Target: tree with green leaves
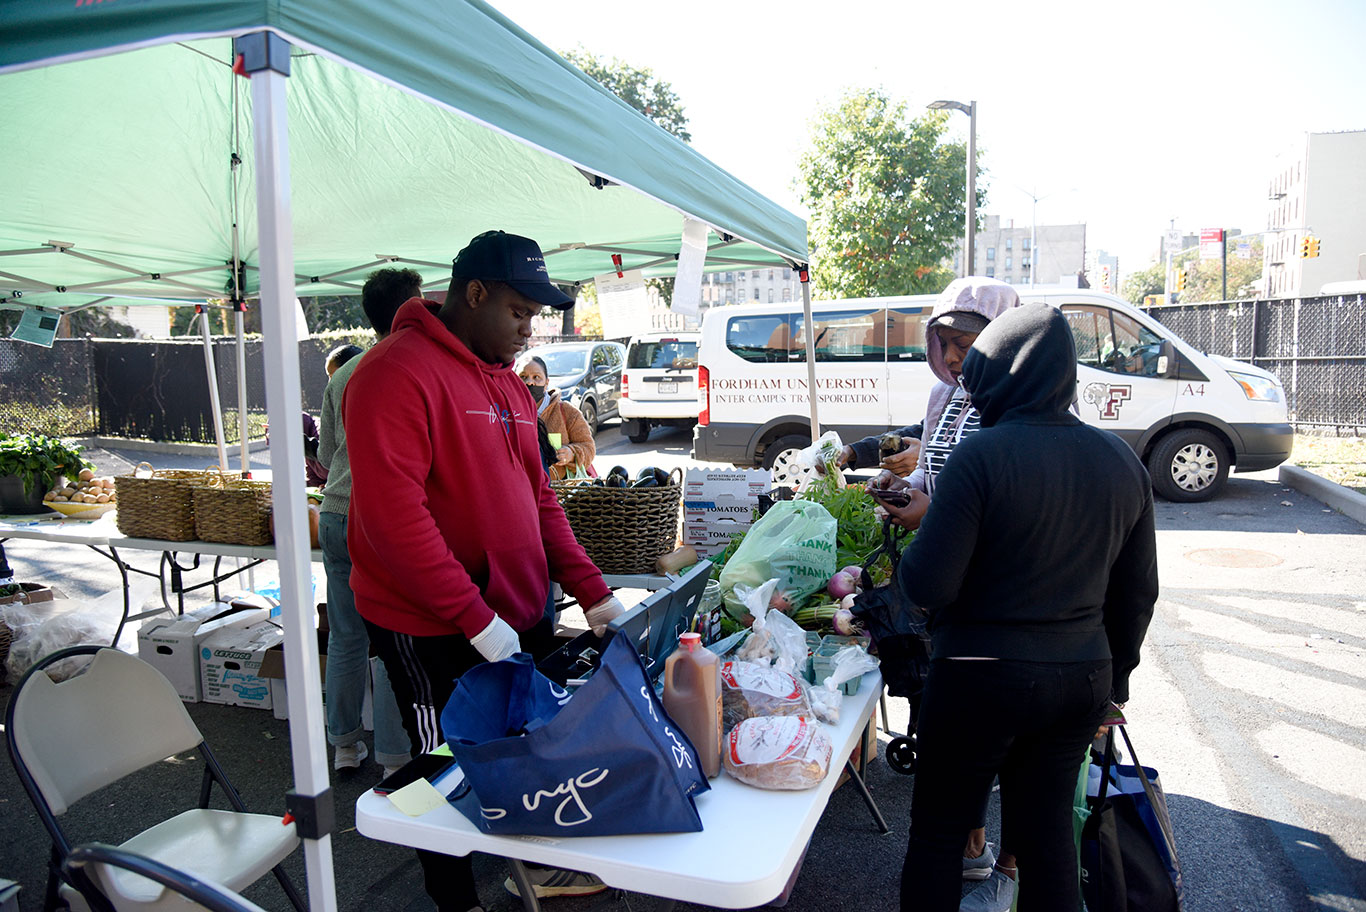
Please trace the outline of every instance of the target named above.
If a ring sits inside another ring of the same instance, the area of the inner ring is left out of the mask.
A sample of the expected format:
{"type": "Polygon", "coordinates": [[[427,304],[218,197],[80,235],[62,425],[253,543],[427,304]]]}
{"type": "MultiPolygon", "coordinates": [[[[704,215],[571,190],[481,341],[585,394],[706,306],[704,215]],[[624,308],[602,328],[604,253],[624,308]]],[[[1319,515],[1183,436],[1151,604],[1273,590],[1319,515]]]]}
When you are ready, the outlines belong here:
{"type": "MultiPolygon", "coordinates": [[[[1224,280],[1220,259],[1201,260],[1197,248],[1182,253],[1175,266],[1186,271],[1186,285],[1179,298],[1183,302],[1207,302],[1224,300],[1224,280]]],[[[1238,236],[1227,236],[1227,300],[1247,299],[1256,296],[1253,283],[1261,278],[1263,255],[1262,239],[1258,236],[1245,239],[1251,246],[1249,258],[1239,258],[1236,254],[1238,236]]]]}
{"type": "MultiPolygon", "coordinates": [[[[814,258],[812,276],[819,295],[838,298],[939,292],[955,275],[946,265],[963,230],[966,190],[966,143],[945,141],[948,114],[931,110],[915,118],[909,117],[906,104],[875,88],[847,91],[839,100],[819,112],[813,122],[810,146],[801,158],[798,188],[809,211],[809,236],[814,258]]],[[[977,203],[979,211],[986,199],[979,168],[977,203]]]]}
{"type": "Polygon", "coordinates": [[[650,68],[637,68],[617,58],[606,59],[593,54],[581,47],[562,53],[563,57],[662,128],[687,143],[691,137],[687,129],[688,119],[678,96],[668,82],[658,79],[650,68]]]}
{"type": "Polygon", "coordinates": [[[1164,290],[1165,266],[1164,262],[1160,261],[1152,264],[1145,269],[1128,274],[1123,281],[1121,294],[1128,302],[1140,307],[1144,302],[1144,298],[1149,295],[1161,295],[1164,290]]]}
{"type": "MultiPolygon", "coordinates": [[[[657,78],[650,68],[638,68],[618,58],[606,59],[593,54],[581,46],[573,50],[562,53],[564,58],[663,129],[687,143],[691,138],[687,127],[688,119],[678,95],[673,90],[670,83],[657,78]]],[[[674,282],[672,277],[647,279],[646,285],[657,293],[666,306],[671,305],[674,282]]],[[[566,311],[566,327],[573,315],[566,311]]]]}

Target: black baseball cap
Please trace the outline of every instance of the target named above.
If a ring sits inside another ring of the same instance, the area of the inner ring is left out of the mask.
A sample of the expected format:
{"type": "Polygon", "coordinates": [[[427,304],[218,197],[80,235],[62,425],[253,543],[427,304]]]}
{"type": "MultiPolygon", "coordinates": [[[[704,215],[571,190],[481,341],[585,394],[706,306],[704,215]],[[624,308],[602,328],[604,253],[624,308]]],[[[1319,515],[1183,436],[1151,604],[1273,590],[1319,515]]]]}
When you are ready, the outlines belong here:
{"type": "Polygon", "coordinates": [[[493,229],[476,236],[453,260],[453,276],[469,279],[501,281],[535,302],[561,310],[568,309],[575,301],[550,281],[543,253],[535,240],[493,229]]]}

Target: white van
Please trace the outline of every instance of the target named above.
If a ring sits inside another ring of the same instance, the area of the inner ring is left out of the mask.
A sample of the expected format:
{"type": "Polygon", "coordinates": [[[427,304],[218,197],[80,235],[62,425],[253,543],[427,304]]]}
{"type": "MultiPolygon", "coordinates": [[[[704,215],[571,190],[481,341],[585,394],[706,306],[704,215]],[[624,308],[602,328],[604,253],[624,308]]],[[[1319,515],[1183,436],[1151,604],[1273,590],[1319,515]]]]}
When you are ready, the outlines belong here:
{"type": "MultiPolygon", "coordinates": [[[[1241,473],[1275,467],[1289,456],[1293,440],[1281,381],[1261,368],[1197,351],[1150,317],[1115,296],[1087,289],[1019,288],[1022,301],[1041,301],[1061,309],[1072,326],[1078,349],[1078,406],[1084,421],[1123,437],[1147,464],[1157,493],[1172,501],[1192,502],[1208,499],[1221,489],[1232,465],[1241,473]]],[[[696,460],[775,468],[780,479],[796,451],[810,442],[803,316],[800,303],[716,307],[705,314],[701,331],[699,389],[702,400],[692,454],[696,460]]],[[[929,391],[936,382],[925,360],[925,325],[935,304],[935,295],[813,302],[821,430],[835,429],[845,441],[922,421],[929,391]]]]}
{"type": "Polygon", "coordinates": [[[700,332],[649,332],[632,337],[627,347],[625,366],[622,376],[620,401],[621,433],[635,443],[645,442],[652,427],[671,426],[691,428],[696,422],[699,412],[697,373],[700,332]]]}

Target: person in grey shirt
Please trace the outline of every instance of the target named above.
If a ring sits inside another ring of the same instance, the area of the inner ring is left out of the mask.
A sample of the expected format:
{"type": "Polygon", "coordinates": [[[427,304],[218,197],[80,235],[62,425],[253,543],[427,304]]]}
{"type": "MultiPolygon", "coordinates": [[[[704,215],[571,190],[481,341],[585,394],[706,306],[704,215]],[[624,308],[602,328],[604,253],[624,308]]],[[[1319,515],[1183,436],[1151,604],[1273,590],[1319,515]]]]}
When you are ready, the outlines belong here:
{"type": "MultiPolygon", "coordinates": [[[[364,356],[355,356],[334,370],[324,392],[317,455],[328,471],[319,523],[319,542],[323,553],[327,582],[328,645],[325,678],[327,737],[335,749],[334,769],[357,769],[369,753],[364,740],[361,713],[367,678],[369,636],[356,607],[349,581],[352,565],[346,544],[351,482],[346,436],[340,415],[345,384],[364,356]]],[[[383,663],[375,663],[373,701],[375,758],[388,775],[407,763],[410,757],[410,740],[402,724],[395,698],[383,663]]],[[[370,273],[362,289],[362,306],[379,339],[386,337],[399,307],[410,298],[420,296],[421,277],[415,270],[387,268],[370,273]]]]}

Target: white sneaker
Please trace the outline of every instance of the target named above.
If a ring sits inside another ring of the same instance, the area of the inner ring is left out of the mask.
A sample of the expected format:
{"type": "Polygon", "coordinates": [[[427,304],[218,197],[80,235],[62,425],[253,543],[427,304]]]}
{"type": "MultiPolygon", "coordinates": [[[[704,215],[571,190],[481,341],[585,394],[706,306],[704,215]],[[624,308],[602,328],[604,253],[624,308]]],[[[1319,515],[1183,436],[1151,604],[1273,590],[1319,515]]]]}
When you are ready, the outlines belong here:
{"type": "Polygon", "coordinates": [[[975,858],[963,857],[962,864],[962,879],[970,881],[980,881],[985,880],[992,874],[996,860],[991,843],[986,843],[980,856],[975,858]]]}
{"type": "Polygon", "coordinates": [[[359,768],[368,755],[368,749],[366,743],[362,740],[350,745],[336,747],[334,755],[334,769],[338,770],[359,768]]]}
{"type": "Polygon", "coordinates": [[[959,912],[1009,912],[1014,901],[1016,890],[1016,881],[995,869],[983,883],[961,900],[959,912]]]}

